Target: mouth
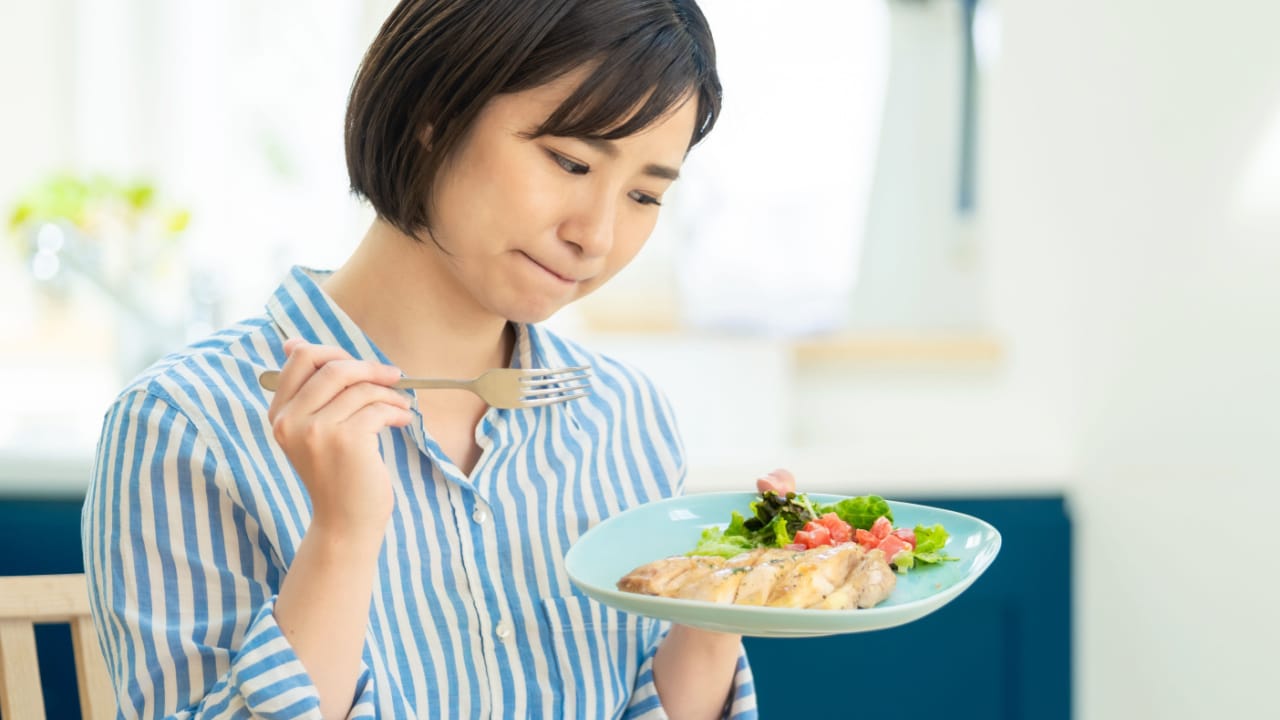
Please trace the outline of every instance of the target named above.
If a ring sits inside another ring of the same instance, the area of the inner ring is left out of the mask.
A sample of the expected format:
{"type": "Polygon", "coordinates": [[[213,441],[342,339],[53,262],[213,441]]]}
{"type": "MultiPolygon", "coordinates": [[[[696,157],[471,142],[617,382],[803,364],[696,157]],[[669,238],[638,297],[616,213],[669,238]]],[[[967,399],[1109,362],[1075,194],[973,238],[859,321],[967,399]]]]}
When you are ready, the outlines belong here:
{"type": "Polygon", "coordinates": [[[541,263],[528,254],[521,251],[521,254],[533,264],[557,281],[566,285],[573,285],[582,281],[571,277],[564,276],[541,263]]]}

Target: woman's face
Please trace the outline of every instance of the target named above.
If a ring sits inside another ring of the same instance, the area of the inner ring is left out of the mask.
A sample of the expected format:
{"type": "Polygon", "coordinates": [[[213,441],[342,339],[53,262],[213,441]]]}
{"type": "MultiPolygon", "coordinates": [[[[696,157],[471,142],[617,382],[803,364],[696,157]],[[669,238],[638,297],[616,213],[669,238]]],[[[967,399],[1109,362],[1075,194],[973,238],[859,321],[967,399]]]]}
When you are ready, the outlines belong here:
{"type": "Polygon", "coordinates": [[[488,313],[519,322],[536,322],[601,286],[633,258],[655,227],[660,203],[682,163],[696,122],[696,102],[688,102],[641,133],[608,143],[553,136],[527,138],[575,89],[585,76],[584,69],[537,88],[496,97],[481,111],[468,135],[438,176],[432,213],[434,238],[449,254],[430,248],[444,265],[446,280],[454,284],[453,298],[488,313]]]}

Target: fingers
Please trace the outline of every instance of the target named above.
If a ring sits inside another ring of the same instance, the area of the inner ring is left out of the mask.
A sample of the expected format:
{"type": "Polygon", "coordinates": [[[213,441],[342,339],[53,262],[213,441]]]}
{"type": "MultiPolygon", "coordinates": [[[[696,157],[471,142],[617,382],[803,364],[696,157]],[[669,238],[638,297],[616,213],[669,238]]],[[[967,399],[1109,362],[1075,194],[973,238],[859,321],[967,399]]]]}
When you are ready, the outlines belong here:
{"type": "Polygon", "coordinates": [[[282,405],[290,401],[297,392],[316,371],[329,361],[345,359],[350,359],[350,354],[338,347],[310,344],[295,337],[285,341],[284,348],[287,358],[281,370],[279,382],[269,409],[271,413],[278,411],[282,405]]]}
{"type": "Polygon", "coordinates": [[[309,344],[301,340],[291,339],[285,343],[287,359],[281,372],[281,383],[272,401],[268,414],[277,441],[284,447],[312,454],[356,442],[356,438],[376,433],[387,426],[403,426],[411,422],[411,397],[389,386],[401,376],[396,368],[375,362],[355,360],[341,348],[309,344]]]}
{"type": "Polygon", "coordinates": [[[412,415],[407,405],[403,407],[383,402],[377,402],[362,406],[345,421],[344,425],[355,434],[371,434],[376,433],[387,427],[404,427],[412,421],[412,415]]]}
{"type": "Polygon", "coordinates": [[[381,404],[407,412],[411,404],[410,396],[392,388],[369,382],[361,382],[347,387],[336,395],[326,404],[315,412],[313,418],[315,422],[326,423],[334,425],[348,423],[366,407],[381,404]]]}
{"type": "Polygon", "coordinates": [[[381,385],[389,385],[399,379],[401,373],[393,367],[374,362],[354,360],[345,350],[338,347],[310,344],[293,337],[283,345],[288,358],[281,370],[279,385],[271,402],[269,414],[274,416],[288,403],[295,412],[311,413],[326,405],[343,389],[360,382],[369,382],[381,385]]]}
{"type": "Polygon", "coordinates": [[[796,487],[796,482],[792,473],[788,470],[779,468],[756,480],[758,492],[763,493],[772,491],[784,496],[789,493],[794,492],[796,487]]]}
{"type": "MultiPolygon", "coordinates": [[[[379,396],[387,399],[407,397],[388,387],[400,378],[399,371],[392,367],[377,363],[347,359],[343,360],[331,360],[313,371],[306,381],[287,403],[291,413],[308,415],[320,412],[346,391],[366,384],[370,390],[384,390],[379,396]]],[[[332,418],[335,422],[345,420],[346,416],[332,418]]],[[[355,411],[355,407],[347,406],[349,413],[355,411]]]]}

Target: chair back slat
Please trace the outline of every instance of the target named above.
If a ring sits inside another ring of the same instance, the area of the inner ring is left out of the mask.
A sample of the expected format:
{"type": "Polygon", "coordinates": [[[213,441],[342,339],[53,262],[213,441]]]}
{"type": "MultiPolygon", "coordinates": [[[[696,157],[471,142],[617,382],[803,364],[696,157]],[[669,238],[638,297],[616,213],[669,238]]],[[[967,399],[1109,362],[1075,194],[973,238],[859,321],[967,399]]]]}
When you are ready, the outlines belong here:
{"type": "Polygon", "coordinates": [[[0,717],[17,719],[44,720],[45,713],[39,675],[33,622],[19,620],[0,620],[0,717]]]}
{"type": "Polygon", "coordinates": [[[91,617],[84,615],[72,620],[71,629],[82,715],[83,720],[114,720],[117,716],[114,692],[91,617]]]}
{"type": "Polygon", "coordinates": [[[37,662],[34,625],[44,623],[70,623],[82,715],[85,720],[111,720],[117,716],[114,693],[100,648],[90,612],[87,582],[83,574],[0,577],[0,715],[5,720],[44,720],[45,712],[37,662]]]}
{"type": "Polygon", "coordinates": [[[68,622],[76,616],[87,616],[90,612],[87,582],[83,574],[47,575],[0,577],[0,619],[25,619],[37,623],[51,623],[68,622]]]}

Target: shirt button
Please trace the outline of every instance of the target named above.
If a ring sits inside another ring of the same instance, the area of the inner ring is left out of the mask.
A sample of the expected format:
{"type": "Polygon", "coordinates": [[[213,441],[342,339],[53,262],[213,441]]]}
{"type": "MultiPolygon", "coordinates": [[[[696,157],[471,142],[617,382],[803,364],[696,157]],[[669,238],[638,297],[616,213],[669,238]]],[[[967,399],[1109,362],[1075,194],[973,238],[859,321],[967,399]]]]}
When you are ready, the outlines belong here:
{"type": "Polygon", "coordinates": [[[478,524],[482,524],[486,522],[489,516],[487,511],[482,507],[477,507],[473,512],[472,517],[473,521],[478,524]]]}
{"type": "Polygon", "coordinates": [[[506,621],[498,623],[495,629],[495,633],[498,638],[502,640],[506,640],[511,637],[513,631],[511,627],[506,621]]]}

